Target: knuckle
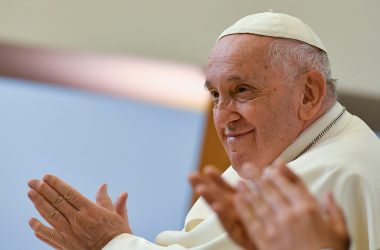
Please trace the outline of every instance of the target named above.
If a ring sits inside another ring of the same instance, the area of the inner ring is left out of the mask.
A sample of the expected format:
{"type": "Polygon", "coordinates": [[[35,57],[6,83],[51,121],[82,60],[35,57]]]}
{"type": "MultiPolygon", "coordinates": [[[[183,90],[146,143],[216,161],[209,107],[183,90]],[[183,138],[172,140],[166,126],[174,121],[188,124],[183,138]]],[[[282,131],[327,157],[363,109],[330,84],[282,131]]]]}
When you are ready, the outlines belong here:
{"type": "Polygon", "coordinates": [[[51,230],[48,236],[49,239],[53,241],[57,238],[57,232],[55,230],[51,230]]]}
{"type": "Polygon", "coordinates": [[[35,207],[38,209],[42,207],[43,207],[43,206],[45,202],[45,200],[39,196],[36,196],[33,202],[35,207]]]}
{"type": "Polygon", "coordinates": [[[77,198],[77,191],[72,188],[68,188],[65,192],[63,197],[65,197],[63,198],[69,201],[71,201],[75,200],[76,196],[77,198]]]}
{"type": "Polygon", "coordinates": [[[36,189],[38,192],[41,192],[47,189],[47,184],[45,182],[41,181],[40,183],[39,181],[39,184],[36,189]]]}
{"type": "Polygon", "coordinates": [[[62,205],[64,201],[64,198],[63,197],[59,195],[57,198],[56,196],[56,198],[52,204],[53,206],[58,208],[58,207],[62,205]]]}
{"type": "Polygon", "coordinates": [[[57,220],[59,216],[60,215],[58,210],[53,210],[55,211],[51,212],[48,219],[52,222],[57,221],[57,220]]]}
{"type": "Polygon", "coordinates": [[[78,216],[77,212],[71,212],[73,213],[69,213],[67,216],[68,219],[71,225],[79,224],[78,223],[78,216]]]}
{"type": "Polygon", "coordinates": [[[318,213],[318,209],[317,208],[314,204],[310,203],[306,203],[302,205],[301,205],[298,210],[299,213],[309,216],[313,216],[318,213]]]}

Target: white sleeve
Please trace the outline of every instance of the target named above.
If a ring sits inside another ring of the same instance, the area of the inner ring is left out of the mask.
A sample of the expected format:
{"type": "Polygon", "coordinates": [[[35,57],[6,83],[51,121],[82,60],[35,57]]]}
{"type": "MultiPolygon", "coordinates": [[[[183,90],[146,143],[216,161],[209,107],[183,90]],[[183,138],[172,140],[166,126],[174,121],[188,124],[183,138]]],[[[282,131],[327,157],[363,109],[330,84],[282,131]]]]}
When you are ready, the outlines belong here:
{"type": "Polygon", "coordinates": [[[122,234],[116,237],[107,244],[102,250],[242,250],[242,248],[237,245],[230,239],[226,233],[225,233],[217,237],[206,242],[193,242],[192,246],[182,246],[177,244],[173,244],[166,246],[161,246],[148,241],[140,237],[135,236],[130,234],[122,234]]]}
{"type": "Polygon", "coordinates": [[[140,237],[135,236],[130,234],[125,233],[116,237],[109,242],[102,250],[157,250],[164,249],[177,250],[181,250],[188,249],[178,245],[172,245],[167,247],[159,246],[140,237]]]}

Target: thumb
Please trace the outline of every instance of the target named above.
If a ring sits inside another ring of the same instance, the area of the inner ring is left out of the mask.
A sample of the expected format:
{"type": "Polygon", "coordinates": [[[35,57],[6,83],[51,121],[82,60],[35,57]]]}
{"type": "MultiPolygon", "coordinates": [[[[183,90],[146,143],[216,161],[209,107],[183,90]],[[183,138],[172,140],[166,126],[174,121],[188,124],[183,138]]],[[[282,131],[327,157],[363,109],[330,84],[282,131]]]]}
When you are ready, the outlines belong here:
{"type": "Polygon", "coordinates": [[[96,204],[111,211],[114,211],[114,207],[113,206],[112,201],[109,196],[107,192],[108,187],[107,184],[102,184],[99,188],[96,195],[96,204]]]}
{"type": "Polygon", "coordinates": [[[127,209],[126,202],[127,204],[128,194],[127,192],[122,192],[119,197],[115,202],[114,207],[116,211],[123,219],[126,224],[130,227],[129,222],[127,209]]]}

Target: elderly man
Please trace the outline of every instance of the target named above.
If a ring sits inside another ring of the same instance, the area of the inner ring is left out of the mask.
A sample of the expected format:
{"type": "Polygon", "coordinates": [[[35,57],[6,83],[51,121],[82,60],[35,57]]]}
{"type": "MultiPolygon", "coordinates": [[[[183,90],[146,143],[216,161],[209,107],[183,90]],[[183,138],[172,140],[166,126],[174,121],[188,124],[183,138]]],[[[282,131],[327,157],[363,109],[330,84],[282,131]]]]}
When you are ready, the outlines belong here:
{"type": "MultiPolygon", "coordinates": [[[[222,175],[231,186],[239,182],[243,164],[248,162],[262,169],[278,158],[284,160],[303,180],[311,192],[318,198],[328,191],[332,192],[344,211],[352,241],[351,248],[359,250],[380,248],[379,203],[380,184],[376,179],[380,172],[377,166],[380,159],[380,142],[364,122],[348,113],[337,101],[326,49],[315,33],[299,19],[283,14],[267,12],[245,17],[223,32],[211,52],[206,72],[206,86],[214,102],[214,120],[216,129],[233,165],[222,175]]],[[[48,175],[41,180],[33,180],[28,184],[31,188],[29,195],[37,209],[53,228],[47,227],[34,218],[29,222],[37,237],[58,249],[102,249],[108,250],[137,249],[241,249],[227,235],[220,224],[218,218],[203,199],[198,200],[187,215],[182,231],[169,231],[159,234],[154,244],[132,234],[124,208],[125,195],[113,206],[106,194],[104,186],[100,189],[97,204],[92,203],[68,185],[56,177],[48,175]]]]}

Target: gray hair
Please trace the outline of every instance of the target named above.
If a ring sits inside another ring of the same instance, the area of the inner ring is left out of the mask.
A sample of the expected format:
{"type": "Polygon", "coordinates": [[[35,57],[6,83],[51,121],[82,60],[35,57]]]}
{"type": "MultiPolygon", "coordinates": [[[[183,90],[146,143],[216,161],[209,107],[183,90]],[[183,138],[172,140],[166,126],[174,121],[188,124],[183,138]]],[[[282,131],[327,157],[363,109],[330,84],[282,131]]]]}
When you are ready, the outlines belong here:
{"type": "Polygon", "coordinates": [[[327,88],[326,94],[327,99],[336,98],[335,84],[337,80],[331,78],[331,72],[329,60],[326,52],[318,48],[303,42],[291,39],[278,38],[272,42],[269,49],[269,61],[272,66],[279,66],[286,76],[286,80],[292,82],[296,80],[300,75],[308,71],[313,70],[321,72],[324,76],[326,80],[327,88]]]}

